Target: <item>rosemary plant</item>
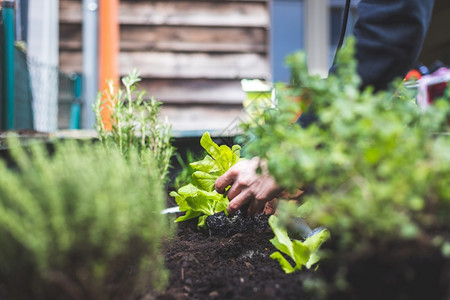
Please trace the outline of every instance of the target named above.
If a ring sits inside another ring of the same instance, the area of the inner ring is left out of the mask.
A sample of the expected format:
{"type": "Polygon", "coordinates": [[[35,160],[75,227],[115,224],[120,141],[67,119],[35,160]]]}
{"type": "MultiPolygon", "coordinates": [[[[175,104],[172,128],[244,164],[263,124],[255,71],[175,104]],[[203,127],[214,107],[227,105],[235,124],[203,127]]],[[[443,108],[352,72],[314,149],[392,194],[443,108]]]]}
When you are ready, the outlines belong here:
{"type": "Polygon", "coordinates": [[[134,70],[122,79],[123,88],[116,87],[113,82],[109,82],[108,90],[98,96],[94,109],[97,119],[97,130],[101,141],[108,146],[117,147],[122,154],[127,157],[131,149],[137,149],[140,155],[141,162],[146,166],[150,158],[154,159],[160,172],[160,176],[161,180],[166,181],[171,157],[173,153],[174,149],[171,145],[171,127],[168,123],[168,120],[161,121],[159,117],[161,106],[161,102],[156,101],[153,97],[145,98],[146,91],[137,91],[138,84],[141,80],[136,70],[134,70]],[[107,128],[102,119],[103,109],[110,108],[111,129],[107,128]]]}
{"type": "MultiPolygon", "coordinates": [[[[150,287],[163,288],[167,279],[167,273],[164,268],[161,247],[162,239],[170,234],[167,217],[159,212],[165,207],[165,197],[158,170],[141,166],[137,149],[130,149],[125,159],[116,149],[105,147],[100,144],[69,142],[57,143],[51,156],[43,144],[34,144],[25,149],[17,145],[17,140],[10,140],[8,144],[15,168],[7,167],[6,162],[0,161],[0,243],[2,247],[0,254],[0,297],[8,299],[134,299],[150,287]]],[[[150,158],[149,165],[154,164],[150,158]]]]}

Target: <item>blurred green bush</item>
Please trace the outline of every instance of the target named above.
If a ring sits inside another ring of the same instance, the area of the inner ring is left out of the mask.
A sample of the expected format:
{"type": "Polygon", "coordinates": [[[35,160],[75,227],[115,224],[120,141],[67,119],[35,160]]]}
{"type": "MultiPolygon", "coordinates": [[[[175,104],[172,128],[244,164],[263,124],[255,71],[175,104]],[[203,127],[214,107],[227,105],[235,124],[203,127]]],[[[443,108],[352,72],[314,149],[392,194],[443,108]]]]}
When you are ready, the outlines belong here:
{"type": "MultiPolygon", "coordinates": [[[[413,95],[399,84],[391,91],[374,93],[371,88],[360,91],[360,80],[357,74],[353,48],[354,40],[350,39],[338,56],[336,73],[325,79],[309,75],[304,53],[296,53],[288,57],[287,62],[293,72],[289,88],[282,86],[277,89],[278,108],[264,112],[263,121],[251,121],[244,125],[246,144],[243,149],[245,155],[259,156],[267,159],[270,172],[279,184],[291,190],[302,188],[306,190],[300,206],[286,208],[280,217],[287,224],[295,217],[306,218],[312,226],[325,226],[330,229],[335,248],[334,258],[356,257],[371,248],[374,240],[379,244],[387,241],[427,240],[442,250],[442,256],[450,256],[450,238],[448,234],[450,227],[450,112],[448,100],[438,101],[423,113],[417,105],[413,95]],[[302,104],[312,102],[308,109],[313,111],[317,121],[305,129],[291,121],[302,104]],[[292,97],[301,97],[304,101],[299,103],[292,101],[292,97]]],[[[347,261],[342,261],[341,269],[335,273],[337,277],[345,273],[347,261]]]]}
{"type": "Polygon", "coordinates": [[[44,145],[37,143],[25,148],[18,146],[17,140],[10,139],[9,146],[16,168],[7,168],[5,162],[0,161],[0,245],[0,298],[5,299],[131,299],[151,288],[159,289],[165,285],[167,278],[160,247],[162,239],[170,234],[169,222],[160,212],[165,206],[166,196],[163,189],[158,168],[142,167],[137,149],[130,149],[126,158],[116,148],[107,148],[98,143],[57,142],[51,156],[44,145]]]}

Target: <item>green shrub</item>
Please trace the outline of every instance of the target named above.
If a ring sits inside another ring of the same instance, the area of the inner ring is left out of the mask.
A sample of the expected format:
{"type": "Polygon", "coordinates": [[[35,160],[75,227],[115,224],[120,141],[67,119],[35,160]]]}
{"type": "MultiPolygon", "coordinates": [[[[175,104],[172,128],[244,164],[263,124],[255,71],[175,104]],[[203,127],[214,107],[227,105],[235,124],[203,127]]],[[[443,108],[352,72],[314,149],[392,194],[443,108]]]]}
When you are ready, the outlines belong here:
{"type": "Polygon", "coordinates": [[[286,60],[292,71],[292,81],[289,89],[282,87],[278,97],[278,109],[264,112],[264,122],[250,122],[245,125],[247,142],[243,153],[266,158],[271,173],[281,185],[289,189],[305,188],[307,192],[302,199],[305,204],[293,210],[291,216],[304,217],[314,226],[327,226],[336,240],[337,251],[348,255],[366,250],[374,239],[379,241],[410,240],[426,235],[442,248],[444,254],[449,254],[450,238],[441,235],[450,229],[450,138],[448,134],[450,115],[448,100],[438,101],[426,112],[421,112],[409,92],[404,90],[374,93],[370,87],[361,92],[359,86],[360,80],[356,72],[356,62],[353,57],[353,39],[339,54],[337,73],[323,80],[308,74],[304,53],[296,53],[286,60]],[[318,121],[305,129],[290,123],[300,105],[291,101],[293,96],[300,96],[304,101],[311,100],[318,121]]]}
{"type": "Polygon", "coordinates": [[[10,141],[8,146],[16,168],[7,168],[6,163],[0,160],[0,243],[2,247],[0,254],[0,297],[8,299],[130,299],[150,288],[160,288],[164,286],[167,278],[160,247],[162,238],[169,234],[168,222],[161,212],[165,205],[165,196],[158,171],[142,167],[136,149],[130,149],[126,159],[115,149],[109,149],[100,144],[65,142],[56,143],[53,154],[49,155],[44,145],[35,143],[26,149],[19,147],[16,140],[10,141]]]}
{"type": "Polygon", "coordinates": [[[138,149],[141,161],[144,165],[149,161],[156,161],[162,179],[166,182],[171,157],[174,150],[171,144],[171,127],[167,121],[163,122],[159,119],[161,104],[152,97],[148,99],[144,98],[146,91],[137,92],[137,84],[141,80],[135,69],[130,74],[122,79],[124,89],[115,87],[111,81],[109,84],[109,88],[104,94],[100,94],[95,105],[94,109],[97,119],[97,130],[101,141],[105,144],[111,147],[117,147],[124,156],[127,156],[131,149],[138,149]],[[111,111],[111,120],[112,130],[107,130],[102,120],[102,104],[110,105],[111,111]]]}

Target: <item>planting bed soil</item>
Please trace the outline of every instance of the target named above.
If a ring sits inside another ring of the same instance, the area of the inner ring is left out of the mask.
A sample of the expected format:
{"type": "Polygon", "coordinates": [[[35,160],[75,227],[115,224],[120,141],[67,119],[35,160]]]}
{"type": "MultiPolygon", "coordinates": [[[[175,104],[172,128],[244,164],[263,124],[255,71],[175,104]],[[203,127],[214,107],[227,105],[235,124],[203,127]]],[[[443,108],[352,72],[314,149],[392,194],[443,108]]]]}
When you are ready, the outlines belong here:
{"type": "Polygon", "coordinates": [[[269,257],[276,250],[269,241],[274,236],[270,228],[262,232],[250,231],[235,234],[229,237],[221,236],[211,236],[205,231],[196,231],[197,220],[195,219],[179,224],[178,235],[167,243],[165,249],[166,265],[170,273],[169,286],[163,293],[156,295],[156,299],[307,299],[301,289],[301,282],[312,275],[313,271],[306,271],[292,276],[284,273],[278,263],[269,257]]]}
{"type": "MultiPolygon", "coordinates": [[[[270,258],[270,254],[277,250],[269,241],[274,236],[269,227],[264,230],[253,230],[233,234],[229,236],[210,236],[207,230],[196,230],[197,219],[179,223],[176,236],[165,243],[165,261],[170,273],[168,288],[159,294],[151,293],[142,299],[320,299],[307,293],[303,287],[303,282],[319,278],[319,276],[328,280],[336,274],[337,269],[336,258],[321,261],[318,270],[305,270],[291,274],[285,274],[278,263],[270,258]]],[[[331,292],[327,299],[449,299],[449,267],[445,260],[435,248],[431,248],[426,241],[422,246],[412,242],[396,245],[374,245],[372,250],[359,257],[345,257],[346,264],[348,264],[347,277],[353,288],[346,292],[331,292]]],[[[334,247],[334,238],[324,246],[330,250],[334,247]]]]}

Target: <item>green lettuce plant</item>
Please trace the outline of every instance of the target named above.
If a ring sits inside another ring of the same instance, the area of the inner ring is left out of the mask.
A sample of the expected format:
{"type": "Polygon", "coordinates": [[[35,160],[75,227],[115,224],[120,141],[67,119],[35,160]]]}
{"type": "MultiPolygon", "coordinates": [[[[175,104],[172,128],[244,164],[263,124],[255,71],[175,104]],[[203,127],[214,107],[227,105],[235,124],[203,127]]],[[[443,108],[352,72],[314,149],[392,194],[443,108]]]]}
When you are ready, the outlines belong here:
{"type": "Polygon", "coordinates": [[[166,118],[165,122],[161,121],[159,116],[162,103],[157,101],[152,97],[145,99],[146,91],[137,91],[138,84],[141,80],[136,70],[134,70],[122,79],[123,88],[116,87],[113,82],[109,82],[108,90],[98,96],[94,109],[97,120],[97,131],[100,139],[106,146],[118,148],[121,153],[125,156],[133,149],[137,149],[140,155],[141,163],[146,164],[150,161],[156,161],[162,179],[167,181],[167,176],[170,165],[170,159],[173,153],[174,149],[171,144],[171,128],[166,118]],[[109,105],[111,109],[111,131],[106,128],[101,116],[103,104],[109,105]]]}
{"type": "Polygon", "coordinates": [[[298,270],[301,270],[303,266],[309,269],[321,259],[318,253],[320,247],[325,241],[329,239],[330,235],[329,231],[324,228],[308,237],[303,241],[298,240],[290,238],[285,227],[281,225],[278,219],[274,214],[269,219],[269,223],[275,235],[275,237],[269,241],[280,251],[273,252],[270,257],[277,260],[286,273],[292,273],[298,270]],[[290,257],[295,264],[294,266],[284,257],[282,253],[290,257]]]}
{"type": "Polygon", "coordinates": [[[2,247],[0,254],[0,296],[9,299],[133,299],[151,288],[164,288],[168,276],[164,267],[161,249],[162,239],[170,235],[172,231],[166,216],[161,214],[166,198],[158,170],[142,166],[137,149],[130,149],[126,158],[117,149],[105,147],[99,143],[85,143],[70,141],[53,143],[51,156],[44,144],[34,143],[24,148],[18,146],[18,140],[12,139],[8,144],[13,166],[0,161],[0,243],[2,247]]]}
{"type": "Polygon", "coordinates": [[[219,194],[214,189],[216,179],[226,172],[230,167],[240,160],[240,152],[241,146],[235,145],[231,148],[225,145],[218,146],[211,138],[209,133],[205,132],[201,138],[200,143],[207,153],[202,160],[190,163],[190,167],[193,169],[192,178],[192,182],[180,188],[176,191],[171,192],[170,196],[174,197],[181,211],[186,213],[175,221],[179,222],[184,221],[194,218],[199,217],[198,224],[199,227],[204,227],[205,223],[206,217],[222,211],[226,212],[229,201],[226,195],[219,194]]]}

